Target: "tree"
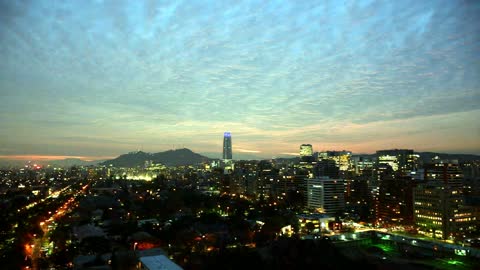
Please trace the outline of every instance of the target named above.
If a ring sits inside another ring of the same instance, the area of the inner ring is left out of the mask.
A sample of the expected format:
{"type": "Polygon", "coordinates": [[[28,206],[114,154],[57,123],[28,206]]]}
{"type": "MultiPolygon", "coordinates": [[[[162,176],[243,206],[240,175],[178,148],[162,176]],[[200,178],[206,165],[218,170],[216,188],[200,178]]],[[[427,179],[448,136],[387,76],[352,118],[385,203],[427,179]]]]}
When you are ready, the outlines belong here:
{"type": "Polygon", "coordinates": [[[91,237],[86,237],[86,238],[82,240],[81,245],[82,249],[86,251],[88,254],[88,252],[97,253],[105,253],[109,251],[110,249],[109,241],[106,238],[98,236],[95,236],[91,237]]]}
{"type": "Polygon", "coordinates": [[[315,224],[314,226],[313,222],[307,222],[305,226],[306,230],[307,230],[308,234],[311,234],[315,228],[315,224]]]}

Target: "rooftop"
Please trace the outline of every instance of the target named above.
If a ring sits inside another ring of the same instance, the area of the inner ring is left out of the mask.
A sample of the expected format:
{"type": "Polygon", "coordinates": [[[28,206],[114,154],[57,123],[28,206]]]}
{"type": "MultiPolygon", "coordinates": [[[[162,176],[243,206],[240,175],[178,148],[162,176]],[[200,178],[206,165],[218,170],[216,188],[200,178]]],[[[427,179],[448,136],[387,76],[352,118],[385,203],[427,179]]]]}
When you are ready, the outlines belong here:
{"type": "Polygon", "coordinates": [[[146,269],[153,270],[182,270],[182,268],[176,264],[164,255],[157,255],[155,256],[151,256],[141,257],[140,260],[143,265],[146,269]]]}

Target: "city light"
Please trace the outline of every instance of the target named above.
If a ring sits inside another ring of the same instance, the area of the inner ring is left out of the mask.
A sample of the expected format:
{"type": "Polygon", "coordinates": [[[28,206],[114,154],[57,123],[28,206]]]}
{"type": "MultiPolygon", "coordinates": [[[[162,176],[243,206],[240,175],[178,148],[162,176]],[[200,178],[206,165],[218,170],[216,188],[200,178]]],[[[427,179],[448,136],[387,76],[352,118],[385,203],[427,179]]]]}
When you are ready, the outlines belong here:
{"type": "Polygon", "coordinates": [[[480,60],[480,1],[282,1],[272,1],[18,1],[0,1],[0,249],[0,269],[230,269],[234,268],[257,269],[355,269],[362,265],[385,269],[417,268],[422,269],[480,269],[480,60]]]}

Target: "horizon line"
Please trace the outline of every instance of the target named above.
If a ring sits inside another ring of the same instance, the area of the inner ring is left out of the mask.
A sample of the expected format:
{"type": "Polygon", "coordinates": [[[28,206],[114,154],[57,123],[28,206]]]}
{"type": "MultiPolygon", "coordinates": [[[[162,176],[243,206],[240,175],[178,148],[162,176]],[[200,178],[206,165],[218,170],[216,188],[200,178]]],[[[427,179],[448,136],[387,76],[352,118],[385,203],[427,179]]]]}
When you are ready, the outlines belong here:
{"type": "MultiPolygon", "coordinates": [[[[131,151],[126,153],[117,155],[103,155],[99,156],[89,155],[52,155],[30,154],[22,154],[0,155],[0,160],[25,161],[51,161],[73,159],[78,159],[84,161],[97,161],[113,159],[125,154],[131,153],[137,151],[131,151]]],[[[240,155],[249,155],[254,156],[260,159],[269,159],[280,158],[288,156],[293,157],[297,157],[300,155],[295,153],[290,152],[288,153],[284,152],[273,155],[271,157],[267,157],[263,155],[254,155],[257,153],[245,152],[240,152],[240,155]]],[[[414,153],[431,153],[446,154],[469,155],[480,156],[480,154],[467,153],[455,152],[447,151],[449,152],[427,151],[417,151],[410,149],[414,151],[414,153]]],[[[372,153],[357,153],[349,151],[353,155],[372,155],[376,154],[376,151],[387,150],[397,150],[400,148],[393,148],[391,149],[385,149],[377,150],[372,153]]],[[[217,154],[221,157],[222,152],[204,152],[200,151],[195,153],[201,154],[206,156],[210,155],[217,154]]],[[[147,153],[157,153],[169,151],[174,150],[179,150],[180,149],[171,149],[157,152],[149,152],[141,151],[147,153]]],[[[347,151],[345,150],[324,150],[320,151],[315,152],[330,151],[347,151]]],[[[181,149],[190,149],[185,147],[181,149]]]]}

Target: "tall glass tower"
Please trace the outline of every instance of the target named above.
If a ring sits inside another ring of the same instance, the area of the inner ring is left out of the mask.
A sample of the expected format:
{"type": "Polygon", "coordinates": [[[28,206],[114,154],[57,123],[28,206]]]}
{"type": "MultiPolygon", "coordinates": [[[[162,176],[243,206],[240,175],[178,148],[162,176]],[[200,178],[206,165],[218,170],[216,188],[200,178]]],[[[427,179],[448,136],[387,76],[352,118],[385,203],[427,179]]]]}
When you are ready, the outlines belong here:
{"type": "Polygon", "coordinates": [[[224,132],[223,149],[223,159],[226,160],[231,160],[232,158],[232,143],[231,136],[230,132],[224,132]]]}

